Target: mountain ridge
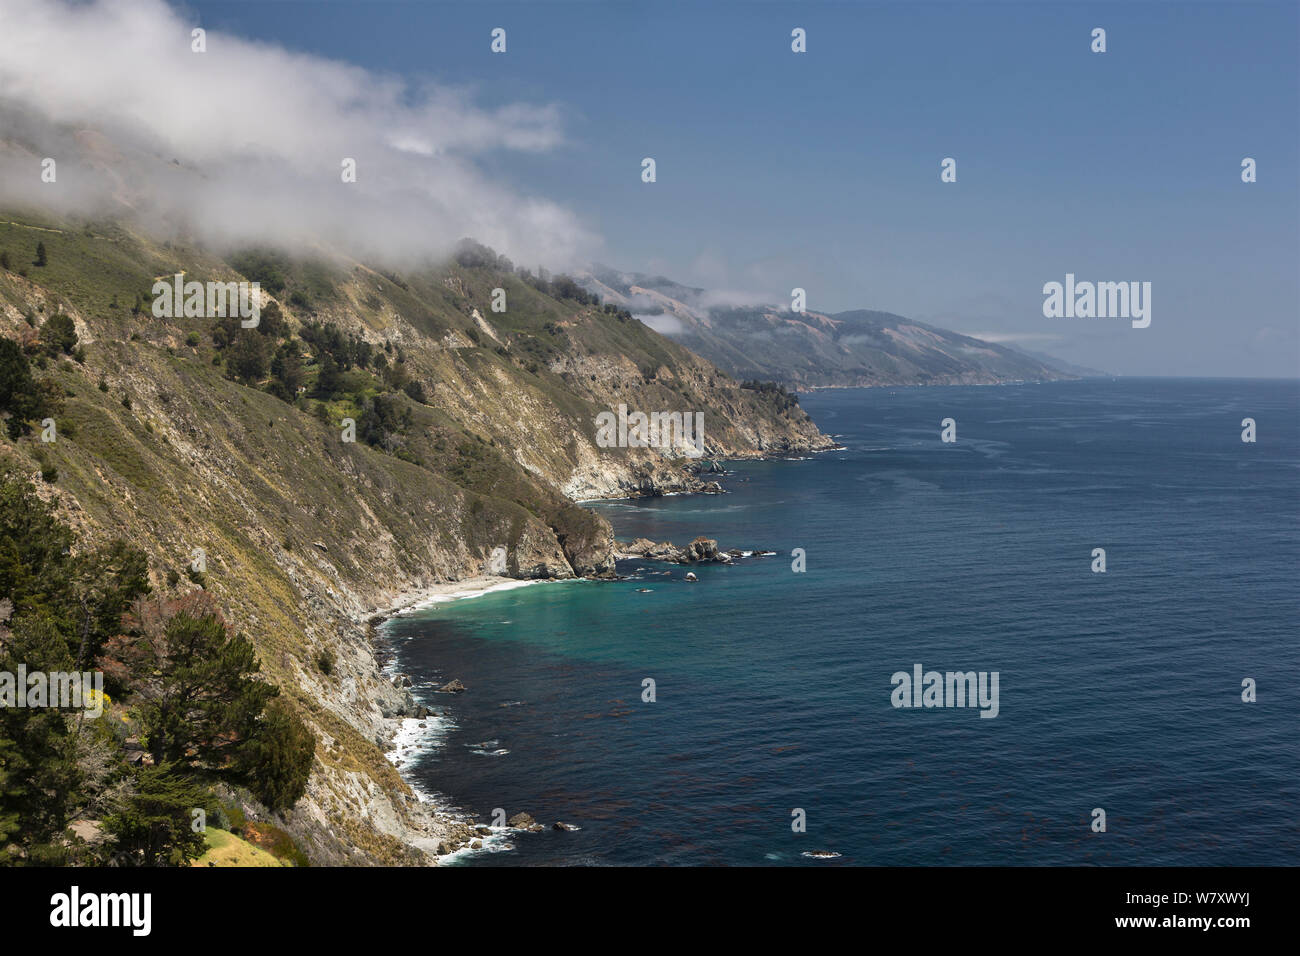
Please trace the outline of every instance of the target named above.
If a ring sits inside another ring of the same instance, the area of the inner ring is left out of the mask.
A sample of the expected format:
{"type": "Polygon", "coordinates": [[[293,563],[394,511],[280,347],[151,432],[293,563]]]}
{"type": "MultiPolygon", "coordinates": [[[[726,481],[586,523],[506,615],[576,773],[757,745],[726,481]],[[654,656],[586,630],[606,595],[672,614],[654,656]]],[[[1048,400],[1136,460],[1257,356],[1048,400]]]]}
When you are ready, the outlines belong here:
{"type": "Polygon", "coordinates": [[[828,313],[806,310],[802,314],[771,305],[744,305],[726,301],[729,297],[679,283],[664,277],[624,272],[598,265],[575,276],[589,292],[634,312],[640,319],[742,380],[768,380],[797,388],[932,384],[990,384],[1077,378],[1058,362],[1051,363],[1027,353],[891,313],[865,309],[828,313]]]}

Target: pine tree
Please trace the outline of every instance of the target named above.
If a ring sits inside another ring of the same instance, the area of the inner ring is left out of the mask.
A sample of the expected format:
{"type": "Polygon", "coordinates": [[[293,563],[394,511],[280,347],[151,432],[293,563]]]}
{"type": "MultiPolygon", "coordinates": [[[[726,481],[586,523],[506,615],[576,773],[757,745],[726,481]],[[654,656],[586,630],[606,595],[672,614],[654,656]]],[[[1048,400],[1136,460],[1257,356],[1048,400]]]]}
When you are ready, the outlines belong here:
{"type": "Polygon", "coordinates": [[[216,601],[204,591],[196,591],[177,599],[139,599],[123,620],[127,633],[108,640],[102,662],[104,673],[139,697],[138,709],[155,763],[186,764],[192,762],[220,770],[252,735],[267,701],[279,692],[275,687],[253,677],[261,670],[251,643],[229,629],[216,601]]]}
{"type": "Polygon", "coordinates": [[[209,811],[212,800],[204,790],[181,774],[178,768],[170,765],[141,768],[135,779],[136,791],[124,797],[105,821],[105,828],[117,838],[118,860],[129,865],[158,866],[163,865],[182,866],[204,853],[206,845],[204,835],[193,827],[194,809],[209,811]]]}
{"type": "Polygon", "coordinates": [[[284,700],[276,698],[269,702],[255,734],[247,743],[240,754],[240,766],[248,785],[261,802],[273,810],[289,809],[305,792],[314,757],[316,741],[311,731],[284,700]]]}

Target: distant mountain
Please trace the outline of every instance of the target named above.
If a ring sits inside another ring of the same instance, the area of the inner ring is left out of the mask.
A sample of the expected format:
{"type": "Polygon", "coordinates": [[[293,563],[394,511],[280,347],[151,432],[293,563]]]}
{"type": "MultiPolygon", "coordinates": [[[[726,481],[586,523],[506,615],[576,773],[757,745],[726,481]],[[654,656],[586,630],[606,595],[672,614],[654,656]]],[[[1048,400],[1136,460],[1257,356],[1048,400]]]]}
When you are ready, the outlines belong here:
{"type": "Polygon", "coordinates": [[[1102,377],[1109,377],[1111,373],[1089,367],[1077,365],[1044,353],[1016,346],[1010,345],[1008,347],[1029,357],[1039,361],[1051,368],[1055,368],[1071,377],[1085,378],[1102,377]]]}
{"type": "Polygon", "coordinates": [[[887,312],[855,310],[831,314],[808,311],[798,314],[774,306],[729,304],[707,290],[683,285],[664,277],[621,272],[602,265],[574,276],[589,291],[628,310],[657,331],[677,341],[739,379],[769,380],[800,387],[936,384],[982,384],[1065,379],[1079,376],[1065,363],[935,327],[887,312]]]}

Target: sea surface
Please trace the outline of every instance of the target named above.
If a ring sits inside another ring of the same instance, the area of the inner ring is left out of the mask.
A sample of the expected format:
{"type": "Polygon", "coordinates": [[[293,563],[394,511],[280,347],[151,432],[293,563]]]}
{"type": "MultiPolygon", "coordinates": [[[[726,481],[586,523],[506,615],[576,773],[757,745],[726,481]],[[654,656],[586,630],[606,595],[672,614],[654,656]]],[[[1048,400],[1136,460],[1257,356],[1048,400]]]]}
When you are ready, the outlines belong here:
{"type": "Polygon", "coordinates": [[[620,561],[626,581],[540,584],[435,606],[387,625],[393,667],[413,677],[416,696],[444,715],[427,722],[401,771],[426,793],[490,823],[494,810],[526,811],[548,827],[457,858],[464,865],[1300,864],[1300,383],[1275,381],[1110,379],[1017,386],[832,390],[801,396],[801,405],[846,447],[802,460],[727,463],[726,494],[597,503],[623,541],[638,535],[683,544],[703,533],[726,548],[775,550],[779,554],[693,569],[620,561]],[[979,707],[893,707],[893,674],[923,670],[999,673],[998,716],[981,719],[979,707]],[[433,687],[456,677],[469,688],[461,695],[435,693],[433,687]],[[1259,440],[1243,443],[1241,420],[1255,419],[1259,440]],[[940,441],[942,419],[956,420],[956,442],[940,441]],[[1243,680],[1255,681],[1257,701],[1243,702],[1243,680]],[[1105,549],[1106,572],[1093,572],[1095,548],[1105,549]],[[804,549],[805,572],[793,571],[793,549],[804,549]],[[1105,832],[1094,831],[1095,809],[1105,810],[1105,832]],[[551,830],[555,820],[581,827],[576,833],[551,830]],[[654,680],[654,702],[642,700],[646,679],[654,680]]]}

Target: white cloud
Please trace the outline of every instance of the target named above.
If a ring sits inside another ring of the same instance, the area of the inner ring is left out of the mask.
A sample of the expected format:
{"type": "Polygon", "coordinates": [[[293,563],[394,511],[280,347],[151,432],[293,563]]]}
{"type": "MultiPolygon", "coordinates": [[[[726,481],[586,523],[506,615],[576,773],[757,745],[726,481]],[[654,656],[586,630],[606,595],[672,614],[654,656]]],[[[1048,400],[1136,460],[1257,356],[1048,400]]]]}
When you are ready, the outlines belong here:
{"type": "Polygon", "coordinates": [[[598,241],[571,212],[542,198],[526,197],[484,177],[475,161],[492,150],[542,152],[563,145],[559,108],[552,104],[481,107],[468,90],[419,84],[270,44],[208,31],[206,53],[190,51],[191,20],[160,0],[94,0],[5,0],[0,5],[0,202],[40,201],[67,212],[120,214],[125,204],[149,227],[166,232],[197,231],[211,243],[275,242],[296,245],[319,243],[399,263],[436,255],[461,236],[471,236],[520,261],[566,268],[592,254],[598,241]],[[39,183],[39,160],[49,155],[59,162],[57,184],[39,183]],[[341,160],[357,160],[357,183],[341,182],[341,160]]]}
{"type": "Polygon", "coordinates": [[[666,314],[643,314],[633,316],[655,331],[666,336],[676,336],[685,332],[685,325],[679,318],[666,314]]]}

